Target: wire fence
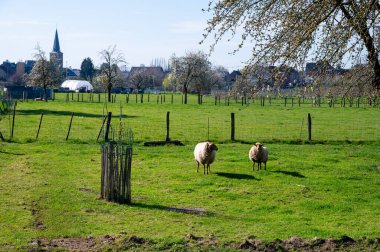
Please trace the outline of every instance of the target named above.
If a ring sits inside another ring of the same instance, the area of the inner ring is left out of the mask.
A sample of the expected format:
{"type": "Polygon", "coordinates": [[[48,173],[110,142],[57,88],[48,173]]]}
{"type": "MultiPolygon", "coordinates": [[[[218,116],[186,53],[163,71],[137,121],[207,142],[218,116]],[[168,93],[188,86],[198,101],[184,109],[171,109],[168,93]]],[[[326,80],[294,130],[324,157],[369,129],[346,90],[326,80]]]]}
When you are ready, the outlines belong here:
{"type": "MultiPolygon", "coordinates": [[[[380,98],[368,97],[354,97],[338,96],[324,97],[308,95],[291,94],[287,95],[259,94],[252,96],[239,96],[237,95],[231,96],[226,93],[225,94],[212,96],[188,94],[188,104],[209,104],[229,106],[239,105],[244,106],[252,104],[259,106],[273,106],[296,107],[328,107],[332,108],[337,107],[367,107],[380,108],[380,98]]],[[[110,103],[139,104],[184,104],[185,99],[183,94],[173,93],[164,93],[128,94],[111,94],[110,103]]],[[[52,93],[52,99],[66,102],[67,103],[102,103],[108,100],[108,94],[104,93],[52,93]]],[[[28,101],[28,99],[23,98],[22,101],[28,101]]]]}
{"type": "MultiPolygon", "coordinates": [[[[246,142],[308,141],[308,126],[307,113],[311,114],[311,141],[380,141],[380,110],[372,107],[337,108],[323,107],[296,108],[281,106],[266,107],[257,105],[233,106],[212,105],[210,101],[208,105],[172,106],[137,105],[130,107],[124,104],[124,110],[116,104],[107,108],[114,111],[113,121],[120,120],[134,130],[134,142],[139,143],[150,141],[164,141],[167,136],[167,111],[170,111],[170,127],[169,134],[171,139],[175,139],[185,143],[191,143],[208,140],[219,142],[231,141],[231,112],[235,115],[234,140],[246,142]]],[[[64,110],[51,110],[46,104],[44,108],[40,108],[38,101],[28,104],[27,108],[22,105],[16,109],[15,118],[10,113],[0,121],[0,130],[3,134],[4,138],[16,141],[61,141],[68,140],[82,142],[96,142],[105,118],[100,106],[95,109],[90,110],[91,105],[87,103],[74,104],[64,110]]],[[[66,106],[64,102],[51,103],[66,106]]]]}

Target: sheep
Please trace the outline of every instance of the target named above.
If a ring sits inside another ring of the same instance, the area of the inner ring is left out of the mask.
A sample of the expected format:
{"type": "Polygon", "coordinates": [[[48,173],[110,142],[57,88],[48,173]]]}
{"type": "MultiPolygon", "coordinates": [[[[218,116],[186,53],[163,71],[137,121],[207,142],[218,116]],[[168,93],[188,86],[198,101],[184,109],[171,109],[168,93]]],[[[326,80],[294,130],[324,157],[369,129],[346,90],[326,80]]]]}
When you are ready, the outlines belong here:
{"type": "Polygon", "coordinates": [[[200,163],[203,165],[204,169],[204,174],[206,174],[206,170],[207,170],[207,174],[211,173],[210,168],[210,164],[214,161],[216,156],[216,152],[218,149],[216,145],[214,143],[210,142],[201,142],[196,145],[194,151],[194,156],[198,166],[197,169],[197,174],[199,171],[199,167],[200,163]],[[204,166],[207,165],[206,167],[204,166]]]}
{"type": "Polygon", "coordinates": [[[261,168],[261,163],[264,163],[265,167],[265,171],[266,169],[266,163],[268,160],[268,149],[260,143],[255,143],[251,148],[249,152],[249,159],[253,162],[253,166],[252,168],[254,172],[254,168],[256,161],[258,164],[258,170],[262,169],[261,168]]]}

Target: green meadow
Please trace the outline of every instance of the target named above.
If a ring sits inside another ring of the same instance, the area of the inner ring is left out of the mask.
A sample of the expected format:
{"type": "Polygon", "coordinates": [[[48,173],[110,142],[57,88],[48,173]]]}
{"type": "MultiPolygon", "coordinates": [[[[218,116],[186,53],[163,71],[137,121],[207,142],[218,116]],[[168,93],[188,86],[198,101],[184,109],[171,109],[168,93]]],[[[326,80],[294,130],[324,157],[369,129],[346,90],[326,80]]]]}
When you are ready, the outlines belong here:
{"type": "MultiPolygon", "coordinates": [[[[358,239],[362,237],[380,237],[379,203],[380,199],[380,110],[361,103],[360,107],[342,107],[338,104],[331,108],[325,102],[319,107],[312,106],[310,101],[285,105],[283,99],[273,100],[271,104],[267,101],[263,107],[258,99],[242,105],[241,101],[230,100],[229,107],[223,99],[215,105],[214,97],[203,97],[203,105],[198,105],[196,96],[189,96],[189,105],[181,104],[181,96],[168,94],[164,97],[156,95],[144,96],[144,103],[131,94],[128,104],[126,95],[117,95],[115,103],[98,102],[97,96],[92,103],[85,93],[83,102],[75,95],[66,102],[66,94],[56,94],[56,100],[47,102],[26,101],[17,103],[12,141],[0,142],[0,251],[26,248],[31,241],[40,238],[83,237],[124,234],[133,235],[154,241],[155,249],[162,249],[169,244],[180,244],[189,234],[199,237],[215,237],[219,243],[240,242],[250,236],[266,241],[296,236],[308,239],[315,237],[334,238],[345,235],[358,239]],[[116,128],[120,121],[134,132],[132,171],[132,205],[121,205],[100,200],[101,141],[96,141],[106,112],[113,112],[112,125],[116,128]],[[215,142],[219,149],[216,160],[211,166],[211,174],[197,173],[193,153],[195,143],[208,140],[215,142]],[[248,159],[248,151],[254,142],[264,143],[270,152],[266,170],[252,171],[252,164],[248,159]],[[144,146],[144,142],[166,140],[166,113],[170,111],[170,139],[182,141],[183,146],[170,145],[151,147],[144,146]],[[312,120],[312,140],[308,142],[307,117],[309,112],[312,120]],[[231,141],[231,113],[235,114],[235,141],[231,141]],[[72,112],[75,115],[67,142],[66,138],[72,112]],[[42,111],[44,114],[38,139],[36,137],[42,111]]],[[[12,115],[7,115],[0,120],[0,130],[6,139],[10,140],[12,115]]]]}

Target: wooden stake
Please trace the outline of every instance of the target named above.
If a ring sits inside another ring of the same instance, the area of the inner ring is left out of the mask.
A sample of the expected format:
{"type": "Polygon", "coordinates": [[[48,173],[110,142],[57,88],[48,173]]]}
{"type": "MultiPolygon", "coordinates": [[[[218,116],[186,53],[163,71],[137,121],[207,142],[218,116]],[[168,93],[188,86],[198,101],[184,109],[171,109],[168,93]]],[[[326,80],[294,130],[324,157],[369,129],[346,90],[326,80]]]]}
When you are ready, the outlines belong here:
{"type": "MultiPolygon", "coordinates": [[[[74,116],[74,112],[72,112],[72,113],[69,126],[68,132],[66,138],[66,142],[68,140],[71,128],[72,124],[73,116],[74,116]]],[[[78,96],[79,98],[79,93],[78,96]]]]}
{"type": "Polygon", "coordinates": [[[42,111],[41,116],[38,129],[36,137],[37,140],[38,138],[41,126],[44,113],[42,111]]]}

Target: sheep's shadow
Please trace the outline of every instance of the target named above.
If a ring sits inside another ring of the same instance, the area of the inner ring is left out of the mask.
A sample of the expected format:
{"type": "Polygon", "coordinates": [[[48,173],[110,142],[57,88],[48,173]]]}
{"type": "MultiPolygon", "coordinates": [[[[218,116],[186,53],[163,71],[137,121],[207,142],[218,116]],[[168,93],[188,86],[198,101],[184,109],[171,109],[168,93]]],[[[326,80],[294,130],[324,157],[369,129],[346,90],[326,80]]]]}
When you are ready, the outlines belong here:
{"type": "Polygon", "coordinates": [[[131,207],[136,207],[141,208],[155,210],[161,210],[166,211],[175,212],[193,215],[210,216],[215,215],[211,212],[205,210],[205,209],[198,207],[175,207],[171,206],[171,207],[159,205],[136,202],[137,203],[132,203],[131,207]]]}
{"type": "Polygon", "coordinates": [[[279,170],[277,171],[271,171],[274,173],[279,173],[292,176],[295,177],[301,178],[305,178],[307,177],[303,175],[298,172],[296,172],[292,171],[294,172],[279,170]]]}
{"type": "Polygon", "coordinates": [[[251,180],[255,180],[259,181],[262,179],[259,179],[253,176],[253,175],[242,174],[232,173],[219,172],[215,173],[216,175],[232,179],[238,179],[251,180]]]}

